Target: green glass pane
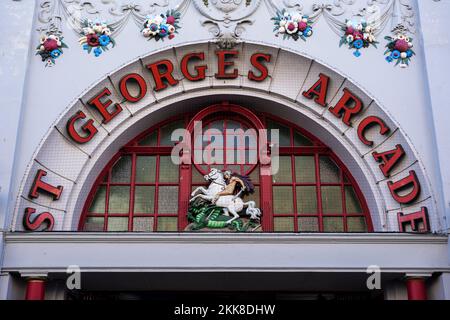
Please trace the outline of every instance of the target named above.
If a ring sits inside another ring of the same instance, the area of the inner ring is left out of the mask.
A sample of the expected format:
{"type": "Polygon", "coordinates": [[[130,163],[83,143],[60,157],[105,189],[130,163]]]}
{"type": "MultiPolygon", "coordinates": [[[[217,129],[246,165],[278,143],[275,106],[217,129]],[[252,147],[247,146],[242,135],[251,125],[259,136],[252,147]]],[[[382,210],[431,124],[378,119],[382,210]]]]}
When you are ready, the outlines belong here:
{"type": "Polygon", "coordinates": [[[317,207],[318,209],[317,202],[317,190],[315,186],[299,186],[296,188],[297,204],[297,212],[300,214],[314,214],[318,212],[317,207]]]}
{"type": "Polygon", "coordinates": [[[259,181],[260,174],[259,171],[259,167],[255,167],[255,169],[251,172],[249,176],[252,182],[254,183],[258,183],[259,181]]]}
{"type": "Polygon", "coordinates": [[[135,217],[133,220],[133,231],[144,232],[151,232],[153,231],[154,219],[153,217],[135,217]]]}
{"type": "Polygon", "coordinates": [[[330,158],[326,156],[322,156],[318,159],[320,159],[320,174],[321,182],[328,183],[339,183],[340,181],[340,170],[333,160],[330,158]]]}
{"type": "Polygon", "coordinates": [[[296,131],[294,133],[294,146],[313,146],[313,145],[312,141],[307,138],[303,135],[296,131]]]}
{"type": "Polygon", "coordinates": [[[323,221],[324,232],[343,232],[344,230],[343,222],[343,218],[341,217],[325,217],[324,216],[323,221]]]}
{"type": "Polygon", "coordinates": [[[138,183],[154,183],[155,181],[156,165],[156,157],[154,156],[137,156],[136,159],[136,173],[135,182],[138,183]]]}
{"type": "Polygon", "coordinates": [[[273,198],[274,214],[278,214],[293,213],[293,196],[292,187],[286,186],[288,187],[282,186],[280,187],[273,187],[273,198]]]}
{"type": "Polygon", "coordinates": [[[347,217],[347,228],[348,232],[367,232],[367,227],[366,222],[364,217],[347,217]]]}
{"type": "Polygon", "coordinates": [[[250,201],[255,201],[256,205],[256,207],[260,208],[260,196],[259,187],[257,186],[255,186],[255,190],[254,193],[246,195],[244,199],[245,202],[250,201]]]}
{"type": "Polygon", "coordinates": [[[108,217],[108,231],[128,231],[128,217],[108,217]]]}
{"type": "Polygon", "coordinates": [[[289,156],[280,156],[279,159],[279,164],[278,168],[272,167],[273,173],[273,183],[288,183],[292,182],[292,170],[291,157],[289,156]],[[274,172],[277,168],[278,172],[274,172]]]}
{"type": "Polygon", "coordinates": [[[168,213],[177,214],[178,210],[178,186],[161,186],[159,187],[158,196],[158,212],[161,213],[168,213]]]}
{"type": "Polygon", "coordinates": [[[158,222],[157,231],[178,231],[178,219],[175,217],[158,217],[158,222]]]}
{"type": "Polygon", "coordinates": [[[103,213],[105,212],[105,208],[106,200],[105,201],[106,193],[106,187],[104,186],[100,186],[97,190],[97,191],[92,202],[90,207],[89,210],[90,213],[103,213]]]}
{"type": "Polygon", "coordinates": [[[171,136],[173,132],[177,129],[181,129],[184,128],[184,121],[182,120],[178,120],[180,121],[175,121],[162,127],[160,130],[160,145],[163,146],[173,146],[175,145],[175,141],[171,141],[171,136]]]}
{"type": "Polygon", "coordinates": [[[172,162],[171,156],[161,156],[160,159],[160,165],[159,182],[170,183],[178,183],[179,179],[179,167],[172,162]]]}
{"type": "Polygon", "coordinates": [[[274,219],[274,231],[277,232],[293,232],[295,231],[294,226],[294,218],[288,217],[277,217],[275,218],[274,219]]]}
{"type": "Polygon", "coordinates": [[[197,184],[206,184],[206,182],[203,175],[194,167],[196,166],[192,166],[192,183],[197,184]]]}
{"type": "Polygon", "coordinates": [[[104,225],[104,218],[102,217],[87,217],[85,222],[83,230],[86,231],[103,231],[104,225]]]}
{"type": "Polygon", "coordinates": [[[135,189],[135,193],[134,212],[139,214],[148,213],[153,213],[154,211],[154,201],[155,187],[153,186],[136,186],[135,189]]]}
{"type": "Polygon", "coordinates": [[[342,200],[341,187],[337,186],[323,186],[321,187],[322,193],[321,191],[322,201],[322,207],[323,213],[328,213],[341,214],[342,212],[342,200]]]}
{"type": "Polygon", "coordinates": [[[296,183],[315,183],[316,181],[316,172],[315,157],[313,156],[296,156],[295,159],[296,183]]]}
{"type": "Polygon", "coordinates": [[[299,217],[298,220],[298,228],[299,232],[318,232],[319,230],[318,218],[312,217],[299,217]]]}
{"type": "Polygon", "coordinates": [[[358,198],[352,186],[346,186],[345,188],[346,208],[347,213],[362,213],[362,209],[358,198]]]}
{"type": "Polygon", "coordinates": [[[130,187],[126,186],[110,186],[109,202],[109,206],[108,210],[109,214],[129,213],[129,205],[130,187]]]}
{"type": "Polygon", "coordinates": [[[157,131],[155,131],[142,138],[138,143],[138,145],[141,146],[156,146],[157,144],[157,131]]]}
{"type": "Polygon", "coordinates": [[[278,123],[274,122],[270,120],[267,120],[267,127],[268,131],[267,132],[268,135],[267,139],[273,143],[276,141],[272,141],[272,137],[271,130],[274,129],[278,129],[279,139],[279,145],[282,146],[291,146],[290,135],[290,128],[278,123]]]}
{"type": "Polygon", "coordinates": [[[112,169],[111,174],[111,182],[114,183],[128,183],[130,182],[131,172],[131,156],[127,155],[125,155],[120,158],[115,164],[112,169]]]}

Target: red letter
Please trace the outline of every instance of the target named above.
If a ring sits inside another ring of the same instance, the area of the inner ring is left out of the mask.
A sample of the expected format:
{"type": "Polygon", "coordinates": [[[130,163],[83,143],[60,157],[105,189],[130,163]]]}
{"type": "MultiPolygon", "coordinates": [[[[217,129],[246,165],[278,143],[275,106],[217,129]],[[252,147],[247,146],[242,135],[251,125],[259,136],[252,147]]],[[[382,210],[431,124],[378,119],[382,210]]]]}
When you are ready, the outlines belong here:
{"type": "Polygon", "coordinates": [[[365,133],[366,129],[370,128],[371,126],[378,125],[380,126],[380,134],[383,135],[387,134],[390,132],[390,128],[386,125],[384,121],[378,117],[374,116],[368,116],[359,123],[357,130],[358,136],[361,142],[362,142],[366,145],[371,146],[373,145],[373,141],[370,141],[365,138],[365,133]]]}
{"type": "Polygon", "coordinates": [[[382,162],[379,166],[382,172],[385,177],[389,177],[391,169],[396,165],[396,164],[405,154],[404,150],[401,145],[395,145],[395,149],[391,150],[381,153],[373,152],[372,154],[376,162],[382,162]]]}
{"type": "Polygon", "coordinates": [[[411,226],[411,230],[417,232],[421,232],[421,233],[430,231],[429,227],[428,218],[427,208],[426,207],[422,207],[420,211],[405,215],[401,212],[397,214],[398,219],[399,229],[401,232],[405,232],[405,228],[406,224],[410,224],[411,226]],[[420,223],[422,223],[422,228],[418,228],[420,223]]]}
{"type": "Polygon", "coordinates": [[[38,198],[39,196],[40,191],[44,191],[52,195],[54,200],[58,200],[60,197],[63,190],[63,186],[58,186],[56,187],[42,181],[42,177],[46,176],[47,172],[43,170],[39,169],[34,180],[32,187],[30,191],[29,196],[31,198],[38,198]]]}
{"type": "Polygon", "coordinates": [[[250,70],[248,73],[248,79],[254,81],[260,82],[266,79],[268,75],[268,71],[267,67],[259,60],[264,60],[268,62],[270,62],[271,58],[271,55],[267,54],[260,53],[256,53],[251,56],[250,60],[253,67],[254,66],[259,72],[260,70],[260,75],[256,76],[253,71],[250,70]]]}
{"type": "Polygon", "coordinates": [[[94,108],[97,109],[102,116],[103,118],[103,123],[107,123],[110,121],[118,114],[122,111],[122,107],[117,102],[115,105],[115,110],[111,113],[109,112],[107,108],[112,104],[112,101],[108,99],[103,103],[101,100],[104,96],[109,96],[111,93],[109,89],[108,88],[104,88],[100,93],[89,101],[88,104],[89,105],[94,108]]]}
{"type": "Polygon", "coordinates": [[[194,68],[197,73],[196,75],[192,75],[189,73],[188,66],[188,62],[193,58],[198,58],[198,59],[203,61],[204,59],[204,54],[205,53],[202,52],[198,53],[191,53],[184,56],[180,64],[182,73],[185,77],[187,79],[190,81],[197,81],[205,79],[205,75],[207,67],[206,65],[196,66],[194,68]]]}
{"type": "Polygon", "coordinates": [[[234,79],[238,77],[238,70],[234,68],[232,73],[226,73],[226,67],[229,66],[233,66],[235,62],[231,61],[225,61],[225,60],[228,56],[237,57],[238,53],[238,51],[232,50],[220,50],[215,52],[218,58],[218,73],[214,74],[217,79],[234,79]]]}
{"type": "Polygon", "coordinates": [[[147,85],[143,77],[138,74],[134,73],[130,73],[132,74],[125,75],[120,81],[119,86],[119,90],[122,96],[128,101],[133,102],[137,102],[139,101],[146,95],[147,91],[147,85]],[[132,96],[129,92],[128,89],[127,83],[129,79],[134,79],[137,83],[139,87],[139,93],[137,97],[132,96]]]}
{"type": "Polygon", "coordinates": [[[343,121],[346,125],[351,126],[350,121],[354,114],[358,114],[362,110],[363,106],[362,101],[356,96],[352,93],[346,88],[343,88],[344,94],[334,107],[330,107],[329,109],[337,118],[341,118],[341,114],[344,112],[343,121]],[[354,107],[348,107],[352,102],[354,103],[354,107]]]}
{"type": "Polygon", "coordinates": [[[389,181],[387,184],[392,196],[398,203],[405,204],[409,203],[415,200],[419,194],[420,190],[420,185],[418,181],[414,170],[410,171],[408,176],[396,182],[389,181]],[[400,195],[396,192],[405,189],[409,186],[413,186],[412,190],[406,195],[400,195]]]}
{"type": "Polygon", "coordinates": [[[82,144],[87,142],[91,140],[95,135],[98,131],[93,124],[94,120],[90,119],[83,125],[81,127],[82,130],[88,132],[87,136],[83,137],[79,135],[75,128],[75,122],[79,119],[85,119],[86,117],[87,116],[83,112],[79,110],[76,114],[69,119],[67,125],[66,124],[66,129],[70,137],[76,142],[82,144]]]}
{"type": "Polygon", "coordinates": [[[315,102],[324,107],[326,106],[326,99],[329,80],[329,77],[321,73],[319,75],[319,80],[308,90],[303,92],[302,94],[305,98],[312,99],[314,95],[315,96],[316,96],[314,100],[315,102]]]}
{"type": "Polygon", "coordinates": [[[47,223],[47,227],[42,231],[50,231],[53,229],[54,223],[54,218],[52,214],[48,212],[44,212],[40,214],[38,214],[36,218],[32,221],[30,221],[30,218],[32,214],[36,212],[36,210],[29,207],[25,209],[25,213],[23,217],[23,225],[26,230],[33,231],[37,230],[42,224],[47,223]]]}
{"type": "Polygon", "coordinates": [[[172,75],[174,68],[173,63],[169,60],[162,60],[146,66],[151,71],[155,84],[154,90],[159,91],[166,88],[167,84],[163,82],[163,78],[172,86],[178,85],[178,80],[174,79],[172,75]],[[160,69],[164,67],[164,71],[160,69]]]}

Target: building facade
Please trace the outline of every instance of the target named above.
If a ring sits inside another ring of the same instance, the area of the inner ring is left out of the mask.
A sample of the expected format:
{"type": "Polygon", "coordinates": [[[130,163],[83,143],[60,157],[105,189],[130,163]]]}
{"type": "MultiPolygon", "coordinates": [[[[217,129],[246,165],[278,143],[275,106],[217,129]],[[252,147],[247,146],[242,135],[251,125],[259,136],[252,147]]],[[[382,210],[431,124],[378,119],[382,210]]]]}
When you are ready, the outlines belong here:
{"type": "Polygon", "coordinates": [[[67,0],[11,1],[2,1],[1,88],[4,104],[1,120],[0,193],[0,298],[5,299],[160,299],[200,294],[287,299],[450,299],[450,268],[447,220],[450,216],[450,172],[446,163],[450,150],[446,89],[450,87],[446,74],[450,36],[444,22],[450,17],[450,1],[384,1],[178,0],[174,1],[114,0],[71,1],[67,0]]]}

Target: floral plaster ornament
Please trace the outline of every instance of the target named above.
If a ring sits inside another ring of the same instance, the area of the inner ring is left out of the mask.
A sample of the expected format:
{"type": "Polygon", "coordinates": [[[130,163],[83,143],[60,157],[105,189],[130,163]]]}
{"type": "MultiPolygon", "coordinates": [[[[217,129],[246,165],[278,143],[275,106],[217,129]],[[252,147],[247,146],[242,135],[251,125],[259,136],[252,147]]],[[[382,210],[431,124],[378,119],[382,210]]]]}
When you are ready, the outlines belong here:
{"type": "Polygon", "coordinates": [[[148,38],[148,40],[155,39],[156,41],[163,40],[167,37],[169,39],[173,39],[178,32],[177,30],[181,27],[178,25],[181,13],[175,10],[168,10],[165,14],[161,14],[157,16],[147,16],[145,21],[144,26],[141,32],[144,37],[148,38]]]}
{"type": "Polygon", "coordinates": [[[113,28],[105,22],[102,22],[98,20],[94,22],[89,20],[85,20],[82,25],[82,36],[79,40],[80,45],[82,45],[83,49],[87,51],[89,55],[92,51],[97,58],[105,51],[109,50],[109,46],[114,47],[116,43],[112,37],[113,28]]]}
{"type": "Polygon", "coordinates": [[[43,34],[40,38],[40,43],[35,50],[37,50],[36,55],[40,55],[43,62],[46,62],[46,66],[50,67],[55,65],[55,61],[63,54],[63,48],[68,48],[68,46],[64,43],[63,38],[60,32],[50,32],[46,34],[43,34]]]}
{"type": "Polygon", "coordinates": [[[275,17],[271,18],[271,20],[274,20],[274,27],[273,31],[276,32],[276,36],[283,34],[283,39],[292,38],[296,41],[300,38],[305,41],[308,37],[312,36],[313,32],[312,25],[312,20],[306,15],[302,15],[298,12],[290,13],[284,9],[281,11],[277,11],[275,17]]]}
{"type": "Polygon", "coordinates": [[[376,48],[377,42],[374,33],[374,28],[370,25],[363,21],[356,23],[350,20],[346,20],[346,24],[342,29],[344,34],[342,35],[339,46],[346,44],[349,46],[349,49],[354,49],[354,56],[359,57],[361,54],[360,50],[363,48],[368,48],[371,44],[376,48]]]}
{"type": "Polygon", "coordinates": [[[409,65],[412,57],[415,53],[412,48],[413,48],[413,39],[407,35],[406,28],[400,25],[392,30],[392,36],[386,36],[385,38],[388,42],[386,45],[387,50],[383,53],[388,56],[384,57],[388,63],[395,62],[395,66],[399,65],[400,67],[405,68],[409,65]]]}

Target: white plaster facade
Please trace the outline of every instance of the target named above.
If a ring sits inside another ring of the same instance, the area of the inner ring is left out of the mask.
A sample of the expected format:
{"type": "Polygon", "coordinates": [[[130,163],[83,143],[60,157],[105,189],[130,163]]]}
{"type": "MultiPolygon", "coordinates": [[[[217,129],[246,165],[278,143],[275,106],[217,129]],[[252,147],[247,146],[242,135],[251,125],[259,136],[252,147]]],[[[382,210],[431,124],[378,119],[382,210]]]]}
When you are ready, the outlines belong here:
{"type": "MultiPolygon", "coordinates": [[[[314,26],[314,36],[303,42],[273,36],[273,6],[299,8],[294,1],[253,1],[230,13],[230,26],[222,22],[224,13],[211,4],[208,8],[200,1],[169,1],[150,6],[143,0],[102,1],[94,0],[79,14],[115,21],[120,20],[121,5],[136,4],[144,11],[163,12],[178,5],[182,13],[179,34],[173,39],[162,42],[146,41],[131,18],[116,37],[117,46],[97,58],[86,54],[77,43],[77,36],[65,22],[62,27],[68,48],[53,68],[46,68],[34,51],[40,34],[34,30],[45,26],[46,7],[40,4],[66,3],[71,1],[6,1],[1,4],[1,25],[6,34],[0,41],[1,58],[1,89],[4,100],[0,131],[2,151],[0,157],[0,251],[0,298],[22,298],[25,282],[17,276],[46,275],[57,280],[71,264],[79,265],[84,272],[142,273],[175,272],[267,272],[275,277],[284,271],[302,274],[324,272],[330,275],[329,289],[336,290],[335,279],[339,273],[362,274],[369,265],[379,265],[385,276],[384,288],[387,299],[404,298],[406,289],[394,283],[410,273],[428,277],[429,298],[450,299],[448,225],[450,214],[450,173],[446,165],[450,150],[445,94],[449,84],[444,72],[449,66],[443,59],[450,53],[448,28],[444,25],[450,14],[450,1],[410,1],[410,8],[401,1],[339,1],[329,7],[334,17],[342,21],[359,13],[358,9],[372,4],[382,9],[393,4],[392,16],[380,31],[378,49],[368,48],[356,59],[346,47],[338,48],[339,36],[332,32],[326,18],[320,16],[314,26]],[[169,116],[183,111],[188,106],[193,110],[224,99],[267,112],[275,112],[313,133],[331,148],[351,170],[366,198],[376,233],[363,235],[336,234],[250,235],[140,234],[76,233],[81,211],[94,181],[102,169],[119,148],[143,130],[169,116]],[[183,78],[177,69],[174,74],[180,83],[163,91],[149,94],[137,104],[123,103],[124,111],[108,125],[101,124],[99,115],[86,109],[85,103],[103,86],[110,88],[112,101],[123,102],[117,87],[118,79],[130,72],[144,73],[144,65],[162,58],[171,60],[176,66],[184,53],[205,51],[208,68],[206,80],[194,83],[183,78]],[[385,150],[401,143],[406,154],[391,176],[401,179],[414,169],[422,186],[419,198],[411,205],[401,206],[392,199],[386,186],[388,180],[380,174],[371,152],[385,150]],[[354,126],[349,126],[300,94],[314,83],[321,71],[330,77],[329,103],[334,104],[342,87],[347,87],[359,95],[366,109],[354,119],[354,126]],[[383,37],[403,16],[414,30],[416,57],[407,69],[394,68],[383,59],[383,37]],[[240,73],[236,80],[215,80],[217,40],[210,25],[217,25],[223,34],[233,29],[233,22],[241,22],[234,35],[239,56],[234,62],[240,73]],[[68,139],[64,126],[76,110],[83,110],[96,121],[99,132],[90,144],[78,145],[68,139]],[[432,235],[398,234],[397,212],[410,213],[427,206],[432,235]],[[22,217],[26,207],[35,207],[38,212],[51,211],[55,218],[54,233],[23,233],[22,217]],[[370,148],[358,142],[356,131],[357,123],[369,115],[377,115],[388,123],[393,133],[379,139],[374,129],[367,133],[376,143],[370,148]],[[29,198],[28,193],[38,169],[46,169],[49,184],[64,186],[64,193],[57,203],[49,197],[29,198]],[[248,81],[249,56],[258,50],[272,55],[268,80],[255,84],[248,81]],[[250,256],[243,255],[251,245],[254,249],[250,256]],[[142,259],[142,252],[146,253],[154,259],[142,259]],[[214,22],[201,25],[205,19],[214,22]],[[234,255],[235,259],[222,259],[234,255]]],[[[299,1],[304,13],[312,14],[315,1],[299,1]]],[[[64,288],[54,289],[55,298],[64,296],[64,288]]],[[[306,290],[300,284],[292,290],[306,290]]]]}

